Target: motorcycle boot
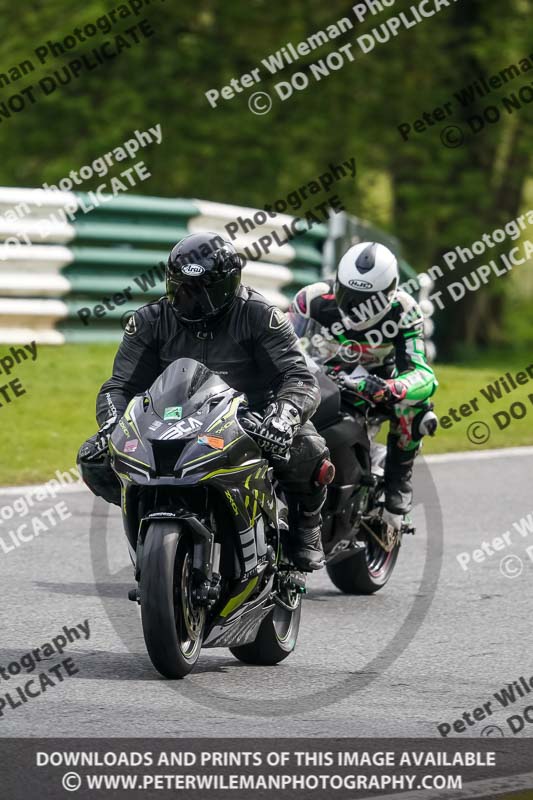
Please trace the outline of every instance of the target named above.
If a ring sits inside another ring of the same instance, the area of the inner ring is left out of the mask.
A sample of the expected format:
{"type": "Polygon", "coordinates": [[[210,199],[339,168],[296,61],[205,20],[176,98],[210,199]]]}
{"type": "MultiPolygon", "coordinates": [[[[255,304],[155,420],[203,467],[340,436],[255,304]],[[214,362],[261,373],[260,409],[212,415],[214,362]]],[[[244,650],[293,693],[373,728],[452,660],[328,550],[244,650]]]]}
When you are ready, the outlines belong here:
{"type": "Polygon", "coordinates": [[[398,437],[389,435],[387,441],[387,451],[384,476],[385,488],[385,509],[392,515],[403,517],[410,512],[413,498],[412,483],[412,477],[414,461],[420,447],[418,446],[410,450],[401,450],[398,446],[398,437]]]}
{"type": "Polygon", "coordinates": [[[320,569],[325,565],[325,556],[322,545],[321,534],[321,510],[325,502],[327,490],[325,486],[311,497],[298,498],[293,496],[286,497],[289,509],[290,547],[290,555],[295,565],[299,570],[308,572],[320,569]]]}

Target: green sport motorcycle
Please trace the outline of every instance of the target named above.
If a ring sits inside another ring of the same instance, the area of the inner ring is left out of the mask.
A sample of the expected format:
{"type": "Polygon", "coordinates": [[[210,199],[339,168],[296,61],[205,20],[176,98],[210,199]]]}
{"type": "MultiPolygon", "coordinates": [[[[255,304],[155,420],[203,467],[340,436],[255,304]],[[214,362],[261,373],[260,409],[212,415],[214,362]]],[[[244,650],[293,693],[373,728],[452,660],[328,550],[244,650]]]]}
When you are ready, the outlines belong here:
{"type": "Polygon", "coordinates": [[[110,439],[111,463],[121,483],[123,522],[138,585],[128,596],[140,604],[144,640],[153,665],[165,678],[182,678],[194,668],[203,647],[228,647],[240,661],[271,666],[291,654],[297,642],[305,578],[283,554],[288,527],[286,506],[273,478],[273,471],[253,437],[261,418],[249,410],[245,396],[230,388],[220,377],[193,359],[182,358],[171,364],[145,393],[132,400],[110,439]]]}

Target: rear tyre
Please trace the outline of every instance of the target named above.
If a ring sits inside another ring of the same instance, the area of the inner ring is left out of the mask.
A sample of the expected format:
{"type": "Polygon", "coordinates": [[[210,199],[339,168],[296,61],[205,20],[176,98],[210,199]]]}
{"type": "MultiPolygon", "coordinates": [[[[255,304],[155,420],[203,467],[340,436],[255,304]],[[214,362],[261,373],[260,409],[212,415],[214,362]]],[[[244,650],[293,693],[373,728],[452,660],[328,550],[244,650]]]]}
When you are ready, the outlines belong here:
{"type": "Polygon", "coordinates": [[[326,565],[327,572],[334,585],[344,593],[354,595],[367,595],[375,593],[385,586],[392,574],[399,554],[400,544],[396,545],[390,552],[386,551],[370,536],[365,548],[340,561],[326,565]]]}
{"type": "Polygon", "coordinates": [[[294,608],[290,611],[286,608],[276,604],[262,622],[254,642],[246,645],[230,648],[233,655],[241,661],[248,664],[269,666],[277,664],[289,656],[296,646],[300,624],[301,612],[301,598],[297,597],[294,603],[294,608]]]}
{"type": "Polygon", "coordinates": [[[149,656],[155,668],[167,679],[180,679],[192,671],[199,657],[202,645],[205,622],[205,609],[196,607],[191,599],[193,543],[177,522],[156,520],[150,525],[147,532],[142,555],[140,587],[140,599],[143,633],[149,656]]]}

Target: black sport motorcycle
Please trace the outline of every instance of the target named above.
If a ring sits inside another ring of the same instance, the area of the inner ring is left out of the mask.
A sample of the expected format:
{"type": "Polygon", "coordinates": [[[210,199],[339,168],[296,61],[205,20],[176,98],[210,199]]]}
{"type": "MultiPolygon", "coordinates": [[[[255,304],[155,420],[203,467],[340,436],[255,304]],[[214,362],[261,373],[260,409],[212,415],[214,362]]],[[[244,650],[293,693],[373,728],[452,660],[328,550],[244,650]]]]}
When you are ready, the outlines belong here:
{"type": "Polygon", "coordinates": [[[121,483],[123,522],[138,585],[129,596],[140,604],[143,631],[147,650],[155,668],[166,678],[182,678],[194,668],[202,647],[228,647],[237,658],[246,663],[269,665],[280,662],[294,650],[298,634],[306,575],[297,571],[284,554],[288,510],[273,478],[273,471],[253,437],[261,419],[249,411],[245,396],[229,387],[220,377],[193,359],[181,358],[169,366],[146,392],[132,400],[110,439],[111,463],[121,483]]]}
{"type": "MultiPolygon", "coordinates": [[[[346,594],[372,594],[385,586],[393,572],[404,535],[416,533],[409,518],[405,517],[399,530],[383,520],[384,500],[384,471],[386,447],[374,441],[383,422],[394,417],[394,410],[384,405],[375,405],[357,391],[358,381],[369,373],[362,365],[351,371],[350,379],[340,383],[331,378],[326,366],[336,356],[341,345],[324,337],[320,326],[315,321],[289,314],[308,360],[320,384],[322,399],[312,421],[327,443],[336,472],[334,482],[328,486],[328,493],[323,512],[322,538],[328,574],[335,586],[346,594]],[[354,400],[359,400],[360,406],[354,406],[354,400]]],[[[434,434],[438,419],[426,406],[414,420],[416,435],[434,434]]]]}

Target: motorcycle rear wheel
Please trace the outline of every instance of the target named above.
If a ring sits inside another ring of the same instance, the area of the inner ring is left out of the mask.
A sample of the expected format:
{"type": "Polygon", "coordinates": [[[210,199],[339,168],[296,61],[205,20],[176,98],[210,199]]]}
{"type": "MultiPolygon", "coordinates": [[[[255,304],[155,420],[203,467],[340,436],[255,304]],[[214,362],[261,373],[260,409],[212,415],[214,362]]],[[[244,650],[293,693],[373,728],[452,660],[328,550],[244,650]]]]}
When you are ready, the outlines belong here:
{"type": "Polygon", "coordinates": [[[248,664],[270,666],[277,664],[289,656],[295,648],[299,632],[301,613],[301,598],[298,597],[293,610],[289,611],[286,607],[276,604],[262,622],[254,642],[244,645],[230,648],[231,653],[239,660],[248,664]]]}
{"type": "Polygon", "coordinates": [[[388,553],[370,536],[365,548],[357,551],[343,560],[326,565],[327,572],[334,585],[345,594],[356,595],[370,595],[382,589],[388,582],[394,569],[399,554],[400,542],[388,553]]]}
{"type": "Polygon", "coordinates": [[[149,656],[155,668],[167,679],[180,679],[190,673],[198,661],[202,645],[205,622],[205,609],[196,607],[191,598],[192,585],[191,581],[193,543],[176,522],[156,520],[149,525],[143,549],[140,584],[140,599],[143,633],[149,656]]]}

